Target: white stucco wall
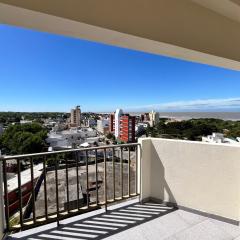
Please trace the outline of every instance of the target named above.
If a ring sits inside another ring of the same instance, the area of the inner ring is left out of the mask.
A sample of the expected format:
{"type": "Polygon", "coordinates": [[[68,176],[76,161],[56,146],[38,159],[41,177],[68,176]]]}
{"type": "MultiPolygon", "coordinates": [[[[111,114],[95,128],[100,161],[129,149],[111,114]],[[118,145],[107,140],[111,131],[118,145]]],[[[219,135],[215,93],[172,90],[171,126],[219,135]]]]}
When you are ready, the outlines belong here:
{"type": "Polygon", "coordinates": [[[140,138],[139,141],[139,142],[141,145],[141,147],[138,152],[138,193],[141,193],[141,198],[143,199],[148,198],[151,194],[151,187],[150,189],[151,181],[151,158],[150,160],[151,153],[151,149],[152,145],[150,140],[148,139],[144,139],[140,138]]]}
{"type": "Polygon", "coordinates": [[[142,198],[151,197],[177,203],[178,205],[235,220],[240,222],[240,147],[223,144],[215,144],[198,142],[175,140],[150,138],[140,140],[142,147],[142,183],[141,188],[142,194],[142,198]]]}
{"type": "MultiPolygon", "coordinates": [[[[2,239],[4,235],[5,224],[4,207],[4,201],[3,186],[2,181],[3,183],[3,176],[2,165],[2,161],[0,164],[0,177],[1,181],[0,190],[0,239],[2,239]]],[[[0,159],[2,155],[1,154],[1,149],[0,152],[0,159]]]]}

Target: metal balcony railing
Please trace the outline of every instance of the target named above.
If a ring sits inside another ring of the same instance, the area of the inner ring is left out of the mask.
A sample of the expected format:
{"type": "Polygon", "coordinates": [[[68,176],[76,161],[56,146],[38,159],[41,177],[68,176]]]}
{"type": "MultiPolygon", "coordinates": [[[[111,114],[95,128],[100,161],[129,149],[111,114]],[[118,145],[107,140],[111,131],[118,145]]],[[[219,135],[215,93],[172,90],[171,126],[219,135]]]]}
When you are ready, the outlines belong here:
{"type": "Polygon", "coordinates": [[[75,149],[59,151],[0,157],[2,162],[6,232],[24,230],[55,221],[59,224],[60,220],[89,211],[103,207],[107,210],[108,204],[139,195],[138,188],[138,153],[140,149],[140,144],[134,143],[132,144],[110,145],[98,147],[75,149]],[[9,168],[13,168],[16,174],[13,178],[9,179],[9,168]],[[23,171],[23,165],[26,170],[23,171]],[[11,161],[11,166],[8,165],[11,161]]]}

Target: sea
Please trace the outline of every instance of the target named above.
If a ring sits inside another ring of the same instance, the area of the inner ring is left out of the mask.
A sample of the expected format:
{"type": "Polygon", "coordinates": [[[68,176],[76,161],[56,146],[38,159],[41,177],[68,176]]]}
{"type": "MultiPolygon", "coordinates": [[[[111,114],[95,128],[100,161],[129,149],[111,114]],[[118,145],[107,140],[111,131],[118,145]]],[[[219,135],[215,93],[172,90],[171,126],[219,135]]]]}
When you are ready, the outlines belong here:
{"type": "MultiPolygon", "coordinates": [[[[213,118],[225,120],[240,121],[240,112],[159,112],[160,118],[170,118],[178,120],[187,120],[195,118],[195,119],[204,118],[213,118]]],[[[137,114],[141,114],[140,112],[137,114]]]]}

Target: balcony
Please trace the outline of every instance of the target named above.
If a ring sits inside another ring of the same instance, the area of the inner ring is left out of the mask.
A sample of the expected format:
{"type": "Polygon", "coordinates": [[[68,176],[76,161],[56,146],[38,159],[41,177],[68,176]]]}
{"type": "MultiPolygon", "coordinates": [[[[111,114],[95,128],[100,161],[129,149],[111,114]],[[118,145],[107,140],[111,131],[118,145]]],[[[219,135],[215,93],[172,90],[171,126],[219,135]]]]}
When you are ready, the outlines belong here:
{"type": "MultiPolygon", "coordinates": [[[[1,157],[4,187],[0,191],[0,219],[1,233],[10,234],[8,238],[25,239],[87,239],[91,238],[166,239],[170,240],[183,239],[240,239],[239,223],[240,219],[240,148],[235,146],[149,138],[140,140],[139,145],[125,145],[130,153],[118,146],[109,146],[105,148],[84,149],[86,158],[82,159],[77,150],[72,151],[7,157],[1,157]],[[17,167],[15,201],[8,197],[8,184],[6,170],[7,162],[14,159],[17,167]],[[30,175],[27,198],[23,198],[24,190],[22,186],[23,180],[21,176],[21,158],[30,165],[29,171],[30,175]],[[36,182],[35,168],[36,161],[43,165],[43,172],[36,182]],[[17,221],[10,222],[12,208],[20,206],[17,221]],[[111,206],[125,200],[125,206],[119,205],[111,206]],[[115,182],[115,169],[119,175],[115,182]],[[98,151],[103,153],[103,157],[98,157],[98,151]],[[52,166],[48,167],[48,160],[52,161],[52,166]],[[132,152],[131,147],[135,147],[135,156],[132,152]],[[108,156],[108,151],[116,153],[108,156]],[[41,194],[37,194],[37,186],[41,194]],[[39,187],[38,182],[44,183],[39,187]],[[45,183],[50,182],[50,186],[45,183]],[[21,231],[16,233],[11,231],[21,231]]],[[[240,40],[239,5],[236,1],[170,0],[156,0],[141,1],[137,4],[133,1],[70,1],[51,1],[39,1],[37,5],[30,1],[0,0],[0,19],[2,23],[59,34],[152,53],[233,69],[240,70],[240,57],[238,45],[240,40]]]]}
{"type": "MultiPolygon", "coordinates": [[[[42,192],[37,194],[32,187],[28,203],[30,207],[28,217],[20,211],[19,223],[9,225],[9,208],[5,208],[5,230],[12,231],[8,233],[8,239],[127,239],[236,239],[240,239],[240,229],[239,225],[240,215],[240,165],[239,161],[240,147],[223,144],[213,144],[198,142],[149,138],[139,140],[139,144],[129,144],[46,153],[18,156],[2,157],[3,169],[10,158],[21,159],[29,159],[30,165],[30,173],[34,172],[34,160],[43,161],[43,173],[42,192]],[[49,191],[49,174],[51,175],[55,193],[49,191]],[[77,153],[82,151],[86,152],[84,161],[80,161],[77,153]],[[45,162],[50,156],[54,164],[50,169],[45,162]],[[55,210],[50,207],[49,194],[54,200],[55,210]],[[38,216],[37,210],[42,207],[42,216],[38,216]],[[103,151],[103,155],[98,155],[98,151],[103,151]],[[39,197],[44,204],[39,204],[39,197]],[[70,161],[74,158],[75,163],[70,161]]],[[[9,206],[10,199],[5,198],[5,206],[9,206]]],[[[3,171],[4,179],[6,190],[6,175],[3,171]]],[[[25,206],[23,201],[19,198],[19,204],[25,206]]],[[[20,186],[18,197],[22,195],[20,186]]],[[[34,178],[31,173],[31,184],[34,178]]],[[[23,180],[18,178],[18,184],[23,180]]]]}

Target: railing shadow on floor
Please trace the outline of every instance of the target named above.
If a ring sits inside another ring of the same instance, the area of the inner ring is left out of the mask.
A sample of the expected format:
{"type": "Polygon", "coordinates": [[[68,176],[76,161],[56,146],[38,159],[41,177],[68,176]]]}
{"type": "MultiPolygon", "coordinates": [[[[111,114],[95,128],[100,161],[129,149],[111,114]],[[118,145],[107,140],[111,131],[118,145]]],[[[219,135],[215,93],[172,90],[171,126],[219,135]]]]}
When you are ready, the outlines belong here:
{"type": "Polygon", "coordinates": [[[66,224],[62,224],[58,227],[57,227],[23,237],[19,238],[11,237],[6,238],[9,239],[15,240],[19,239],[38,240],[49,239],[70,240],[85,239],[95,239],[100,240],[121,232],[125,231],[131,228],[135,227],[159,217],[163,216],[176,210],[178,208],[162,203],[163,204],[151,202],[141,203],[136,202],[132,204],[102,213],[66,224]]]}

